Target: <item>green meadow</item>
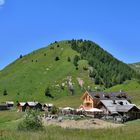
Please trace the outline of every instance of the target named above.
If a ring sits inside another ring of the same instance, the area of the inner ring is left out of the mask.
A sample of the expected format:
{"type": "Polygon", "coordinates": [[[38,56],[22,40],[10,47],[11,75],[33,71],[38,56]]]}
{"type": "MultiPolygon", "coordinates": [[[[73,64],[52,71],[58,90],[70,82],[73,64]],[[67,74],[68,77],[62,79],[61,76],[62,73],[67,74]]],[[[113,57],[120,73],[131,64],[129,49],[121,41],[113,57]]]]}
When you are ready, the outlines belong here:
{"type": "MultiPolygon", "coordinates": [[[[65,129],[58,127],[54,126],[50,126],[46,127],[45,128],[44,130],[35,132],[25,131],[21,131],[17,130],[17,126],[20,121],[16,120],[17,119],[17,115],[13,115],[16,117],[12,120],[7,122],[7,120],[5,120],[6,122],[2,124],[0,124],[0,139],[3,140],[57,140],[94,140],[106,140],[110,139],[119,140],[139,140],[140,134],[139,132],[140,128],[140,120],[138,120],[126,123],[124,126],[117,128],[99,129],[84,130],[80,129],[65,129]]],[[[5,119],[0,117],[0,121],[2,118],[3,122],[4,120],[5,119]]]]}
{"type": "Polygon", "coordinates": [[[35,100],[43,102],[54,102],[54,100],[50,98],[45,96],[45,89],[49,87],[50,91],[50,92],[55,98],[55,100],[59,99],[64,96],[69,98],[70,95],[71,97],[71,92],[69,91],[67,87],[66,82],[68,80],[68,76],[72,76],[72,81],[74,85],[75,91],[74,95],[81,95],[84,90],[81,89],[78,83],[77,79],[78,77],[84,80],[84,87],[87,88],[87,86],[93,87],[94,88],[95,86],[93,82],[88,76],[88,72],[85,70],[83,70],[83,67],[88,65],[86,60],[81,60],[77,63],[79,63],[79,68],[77,71],[73,63],[73,59],[75,55],[79,55],[76,51],[72,50],[68,43],[66,46],[66,42],[61,41],[63,42],[59,42],[59,47],[57,47],[57,44],[52,44],[48,47],[43,48],[24,56],[20,59],[18,59],[0,72],[0,101],[12,100],[16,102],[17,101],[31,101],[35,100]],[[60,87],[62,83],[66,83],[64,89],[61,89],[60,87]],[[4,90],[8,91],[6,96],[3,95],[4,91],[4,90]],[[59,61],[54,60],[58,55],[59,57],[59,61]],[[68,57],[70,57],[70,62],[68,61],[68,57]]]}

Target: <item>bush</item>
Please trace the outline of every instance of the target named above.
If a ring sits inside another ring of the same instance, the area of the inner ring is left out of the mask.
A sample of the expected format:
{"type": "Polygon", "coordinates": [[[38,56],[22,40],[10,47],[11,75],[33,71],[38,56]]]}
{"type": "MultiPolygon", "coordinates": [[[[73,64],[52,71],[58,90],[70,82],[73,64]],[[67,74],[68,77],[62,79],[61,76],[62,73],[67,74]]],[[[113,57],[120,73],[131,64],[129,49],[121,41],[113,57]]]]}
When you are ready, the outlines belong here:
{"type": "Polygon", "coordinates": [[[88,69],[89,68],[85,66],[84,65],[83,70],[87,71],[88,69]]]}
{"type": "Polygon", "coordinates": [[[50,89],[48,86],[45,91],[45,96],[52,98],[54,98],[51,94],[50,89]]]}
{"type": "Polygon", "coordinates": [[[42,130],[43,129],[43,125],[42,120],[40,116],[40,114],[38,110],[28,110],[26,115],[22,122],[20,122],[18,126],[18,130],[28,131],[31,130],[42,130]]]}
{"type": "Polygon", "coordinates": [[[3,93],[4,96],[8,95],[8,93],[6,89],[5,89],[3,93]]]}
{"type": "Polygon", "coordinates": [[[71,62],[71,58],[69,56],[67,59],[68,62],[71,62]]]}
{"type": "Polygon", "coordinates": [[[50,49],[53,50],[54,48],[54,46],[51,46],[50,49]]]}
{"type": "Polygon", "coordinates": [[[58,112],[58,108],[55,106],[53,106],[51,110],[51,114],[57,114],[58,112]]]}
{"type": "Polygon", "coordinates": [[[55,58],[55,62],[56,61],[60,60],[58,56],[55,58]]]}
{"type": "Polygon", "coordinates": [[[77,55],[74,56],[73,64],[77,67],[78,66],[78,62],[80,59],[81,58],[77,55]]]}
{"type": "Polygon", "coordinates": [[[77,71],[79,69],[77,65],[76,68],[77,71]]]}

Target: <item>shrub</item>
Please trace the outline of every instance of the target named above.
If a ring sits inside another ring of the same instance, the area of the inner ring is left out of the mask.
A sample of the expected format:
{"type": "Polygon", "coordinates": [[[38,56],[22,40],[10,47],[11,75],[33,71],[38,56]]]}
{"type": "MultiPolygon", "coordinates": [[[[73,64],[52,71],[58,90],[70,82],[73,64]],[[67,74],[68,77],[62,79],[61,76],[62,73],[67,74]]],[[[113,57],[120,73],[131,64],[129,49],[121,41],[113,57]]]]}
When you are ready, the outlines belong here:
{"type": "Polygon", "coordinates": [[[8,93],[6,89],[5,89],[3,93],[4,96],[8,95],[8,93]]]}
{"type": "Polygon", "coordinates": [[[51,46],[50,49],[53,50],[54,48],[54,46],[51,46]]]}
{"type": "Polygon", "coordinates": [[[34,131],[32,130],[42,130],[43,128],[42,120],[40,116],[40,114],[38,110],[28,110],[25,117],[22,122],[20,122],[18,126],[18,130],[28,131],[30,130],[34,131]]]}
{"type": "Polygon", "coordinates": [[[79,69],[77,65],[76,68],[77,71],[79,69]]]}
{"type": "Polygon", "coordinates": [[[88,69],[89,68],[85,66],[84,65],[83,70],[87,71],[88,69]]]}
{"type": "Polygon", "coordinates": [[[55,106],[53,106],[51,110],[51,114],[57,114],[58,112],[58,108],[55,106]]]}
{"type": "Polygon", "coordinates": [[[45,91],[45,96],[52,98],[54,98],[51,94],[49,86],[45,91]]]}
{"type": "Polygon", "coordinates": [[[77,67],[78,66],[78,62],[80,59],[81,58],[77,55],[75,55],[73,62],[73,64],[77,67]]]}
{"type": "Polygon", "coordinates": [[[69,61],[67,62],[71,62],[71,58],[69,56],[67,60],[69,61]]]}
{"type": "Polygon", "coordinates": [[[55,62],[56,61],[60,60],[58,56],[55,58],[55,62]]]}

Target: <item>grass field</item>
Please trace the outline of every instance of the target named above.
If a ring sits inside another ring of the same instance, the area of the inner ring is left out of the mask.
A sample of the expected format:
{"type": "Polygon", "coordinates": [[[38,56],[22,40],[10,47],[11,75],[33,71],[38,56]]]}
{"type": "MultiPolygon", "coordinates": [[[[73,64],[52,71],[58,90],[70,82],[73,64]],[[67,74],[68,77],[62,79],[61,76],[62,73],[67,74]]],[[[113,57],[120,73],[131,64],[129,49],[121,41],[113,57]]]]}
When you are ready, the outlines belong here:
{"type": "MultiPolygon", "coordinates": [[[[18,123],[16,122],[13,127],[9,128],[7,128],[4,130],[0,128],[0,139],[3,140],[43,140],[83,140],[107,140],[111,139],[116,140],[139,140],[140,134],[139,132],[140,128],[140,120],[135,120],[137,121],[128,122],[130,123],[125,124],[125,126],[119,128],[101,129],[82,130],[78,129],[64,129],[59,127],[51,126],[47,127],[44,131],[34,132],[25,132],[16,130],[16,126],[18,123]]],[[[13,123],[14,122],[11,122],[11,126],[13,123]]]]}
{"type": "Polygon", "coordinates": [[[22,118],[23,114],[24,113],[17,113],[16,110],[9,110],[7,111],[0,111],[0,128],[1,130],[6,129],[11,129],[12,127],[12,129],[16,127],[18,121],[22,118]]]}
{"type": "Polygon", "coordinates": [[[140,135],[139,130],[140,132],[140,120],[137,120],[126,123],[124,126],[116,128],[100,129],[83,130],[81,129],[64,129],[60,127],[55,126],[51,126],[45,127],[45,129],[44,131],[30,132],[31,131],[26,132],[17,130],[17,126],[21,119],[23,115],[23,113],[18,113],[14,110],[15,111],[4,111],[0,112],[0,140],[57,140],[94,140],[107,140],[111,139],[116,140],[139,140],[140,135]]]}

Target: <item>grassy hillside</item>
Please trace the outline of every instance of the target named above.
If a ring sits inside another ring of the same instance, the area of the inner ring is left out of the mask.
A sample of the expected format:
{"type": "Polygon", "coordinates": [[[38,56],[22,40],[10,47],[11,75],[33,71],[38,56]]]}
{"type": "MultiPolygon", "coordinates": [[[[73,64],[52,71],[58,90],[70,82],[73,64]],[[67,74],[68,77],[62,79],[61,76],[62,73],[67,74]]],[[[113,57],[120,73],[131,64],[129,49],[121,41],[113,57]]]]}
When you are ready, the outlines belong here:
{"type": "Polygon", "coordinates": [[[90,41],[85,41],[79,40],[77,41],[73,40],[71,41],[64,41],[52,43],[48,47],[42,48],[24,56],[20,56],[20,58],[13,62],[0,72],[0,101],[2,102],[7,100],[20,101],[31,101],[35,100],[43,102],[51,102],[57,104],[55,105],[64,106],[69,105],[73,106],[77,106],[81,103],[80,98],[82,93],[87,89],[98,90],[104,90],[104,87],[113,85],[119,83],[127,79],[131,79],[135,74],[135,73],[130,67],[114,58],[114,57],[94,43],[90,41]],[[78,81],[82,81],[83,85],[81,89],[78,81]],[[48,87],[47,96],[45,96],[45,91],[48,87]]]}
{"type": "Polygon", "coordinates": [[[122,84],[117,85],[110,88],[105,91],[110,92],[119,92],[120,90],[128,93],[128,94],[131,98],[132,102],[138,105],[140,105],[140,85],[139,81],[135,80],[129,80],[131,81],[126,81],[122,84]]]}
{"type": "Polygon", "coordinates": [[[83,69],[84,66],[88,66],[87,61],[85,60],[81,60],[78,62],[79,66],[79,68],[77,71],[73,63],[73,59],[75,55],[79,55],[76,51],[72,50],[70,46],[65,42],[59,42],[59,47],[57,42],[53,44],[48,47],[43,48],[33,52],[32,53],[22,57],[23,58],[18,59],[14,62],[1,71],[0,76],[0,100],[3,101],[8,100],[21,101],[19,100],[25,101],[30,100],[49,101],[53,102],[53,100],[55,100],[61,97],[66,96],[71,97],[71,92],[68,90],[66,82],[68,78],[66,77],[71,76],[72,78],[72,82],[75,90],[74,94],[78,95],[82,93],[82,89],[79,86],[77,79],[78,77],[84,80],[84,87],[87,88],[87,86],[93,87],[94,88],[95,86],[93,82],[88,76],[88,71],[84,70],[83,69]],[[46,97],[44,92],[47,87],[51,88],[50,89],[50,93],[56,98],[52,99],[48,97],[46,97]],[[60,87],[62,83],[66,83],[64,89],[61,89],[60,87]],[[7,91],[7,95],[5,97],[3,94],[5,89],[7,91]],[[61,59],[57,61],[55,60],[57,56],[61,59]],[[68,61],[68,57],[70,57],[70,62],[68,61]]]}
{"type": "Polygon", "coordinates": [[[91,41],[85,40],[71,40],[70,43],[72,48],[81,54],[81,59],[83,59],[87,60],[90,65],[93,68],[91,72],[90,73],[90,77],[94,78],[96,84],[101,84],[105,86],[107,88],[111,87],[117,84],[122,84],[124,81],[129,80],[133,78],[138,78],[139,74],[138,74],[131,68],[126,64],[118,60],[109,53],[103,49],[97,44],[91,41]]]}

